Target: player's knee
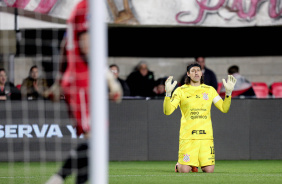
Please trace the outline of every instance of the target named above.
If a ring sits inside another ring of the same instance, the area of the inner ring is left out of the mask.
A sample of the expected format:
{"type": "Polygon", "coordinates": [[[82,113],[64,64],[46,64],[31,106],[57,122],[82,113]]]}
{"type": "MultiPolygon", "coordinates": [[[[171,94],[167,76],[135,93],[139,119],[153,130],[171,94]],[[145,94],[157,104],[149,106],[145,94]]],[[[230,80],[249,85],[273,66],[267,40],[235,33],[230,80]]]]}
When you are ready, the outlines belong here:
{"type": "Polygon", "coordinates": [[[208,173],[213,173],[214,171],[214,166],[205,166],[207,167],[203,167],[201,168],[203,172],[208,173]]]}
{"type": "Polygon", "coordinates": [[[183,165],[179,164],[178,167],[178,172],[181,173],[189,173],[191,170],[192,169],[191,166],[185,165],[183,165]]]}

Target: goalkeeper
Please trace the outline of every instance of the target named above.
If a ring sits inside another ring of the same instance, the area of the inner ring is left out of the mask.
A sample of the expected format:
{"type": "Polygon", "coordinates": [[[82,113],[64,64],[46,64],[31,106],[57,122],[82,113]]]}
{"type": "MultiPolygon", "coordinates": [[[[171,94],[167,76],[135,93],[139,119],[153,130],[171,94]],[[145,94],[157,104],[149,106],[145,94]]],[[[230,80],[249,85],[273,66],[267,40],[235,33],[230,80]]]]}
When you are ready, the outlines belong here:
{"type": "Polygon", "coordinates": [[[191,171],[196,172],[198,167],[201,167],[202,171],[208,173],[214,172],[215,162],[215,157],[212,125],[211,116],[211,108],[212,102],[222,113],[227,113],[229,110],[231,102],[231,96],[236,80],[232,75],[228,75],[227,83],[223,78],[223,84],[226,90],[226,95],[224,100],[220,97],[215,89],[211,86],[203,84],[203,76],[201,66],[197,63],[193,63],[187,66],[187,77],[185,84],[175,90],[173,94],[171,94],[177,83],[175,80],[172,84],[173,77],[171,75],[165,83],[166,95],[163,105],[164,114],[169,115],[173,113],[175,109],[179,106],[182,114],[179,136],[179,144],[178,161],[175,167],[175,172],[186,173],[191,171]]]}

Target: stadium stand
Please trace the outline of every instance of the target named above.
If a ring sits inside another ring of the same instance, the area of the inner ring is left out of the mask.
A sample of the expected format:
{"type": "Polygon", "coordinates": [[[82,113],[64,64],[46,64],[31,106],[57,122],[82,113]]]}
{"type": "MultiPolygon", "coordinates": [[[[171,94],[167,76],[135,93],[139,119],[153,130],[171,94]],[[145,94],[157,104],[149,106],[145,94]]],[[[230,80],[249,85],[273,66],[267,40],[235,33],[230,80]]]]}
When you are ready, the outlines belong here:
{"type": "Polygon", "coordinates": [[[264,82],[252,82],[252,86],[257,98],[268,98],[269,89],[266,83],[264,82]]]}
{"type": "Polygon", "coordinates": [[[223,82],[218,82],[218,86],[217,90],[218,94],[220,94],[220,90],[221,90],[223,84],[221,83],[223,82]]]}
{"type": "Polygon", "coordinates": [[[270,87],[270,91],[272,94],[274,98],[282,98],[282,82],[273,82],[270,87]]]}
{"type": "MultiPolygon", "coordinates": [[[[241,95],[247,91],[251,89],[249,88],[244,89],[235,91],[232,92],[232,97],[237,97],[241,95]]],[[[225,92],[220,92],[219,94],[223,99],[225,96],[225,92]]]]}

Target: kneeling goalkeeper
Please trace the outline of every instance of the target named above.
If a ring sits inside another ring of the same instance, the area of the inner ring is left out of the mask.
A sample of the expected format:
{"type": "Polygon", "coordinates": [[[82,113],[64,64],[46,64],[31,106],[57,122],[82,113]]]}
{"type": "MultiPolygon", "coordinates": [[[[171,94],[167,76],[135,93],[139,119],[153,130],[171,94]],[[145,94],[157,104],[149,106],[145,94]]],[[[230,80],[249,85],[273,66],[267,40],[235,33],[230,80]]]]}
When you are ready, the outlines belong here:
{"type": "Polygon", "coordinates": [[[172,75],[168,78],[165,84],[166,94],[163,105],[164,114],[169,115],[173,113],[175,109],[179,106],[182,114],[179,136],[179,144],[178,161],[176,165],[175,172],[187,173],[200,166],[203,172],[211,173],[214,172],[215,158],[213,135],[211,116],[211,108],[212,102],[222,113],[227,113],[229,110],[231,102],[231,94],[237,80],[231,75],[228,76],[227,82],[223,78],[223,84],[226,90],[225,100],[220,97],[215,89],[211,86],[205,85],[204,82],[201,67],[198,63],[193,63],[187,66],[187,77],[184,85],[176,89],[171,98],[171,94],[177,83],[175,80],[172,84],[172,75]]]}

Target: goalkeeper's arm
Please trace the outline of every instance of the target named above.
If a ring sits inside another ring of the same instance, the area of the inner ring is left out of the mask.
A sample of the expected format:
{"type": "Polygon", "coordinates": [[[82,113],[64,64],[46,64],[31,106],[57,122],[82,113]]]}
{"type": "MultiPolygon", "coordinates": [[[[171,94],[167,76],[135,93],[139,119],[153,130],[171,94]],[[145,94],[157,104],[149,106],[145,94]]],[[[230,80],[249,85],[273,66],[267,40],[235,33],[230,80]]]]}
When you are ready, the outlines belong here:
{"type": "Polygon", "coordinates": [[[237,80],[231,75],[228,75],[227,83],[224,78],[223,80],[222,78],[223,84],[225,88],[226,93],[224,101],[220,98],[220,96],[215,97],[214,102],[215,105],[221,112],[226,113],[229,111],[231,103],[231,95],[237,80]]]}
{"type": "Polygon", "coordinates": [[[221,112],[226,113],[229,111],[231,103],[231,99],[230,95],[228,98],[227,95],[223,101],[222,98],[220,96],[216,96],[218,97],[215,97],[214,102],[214,104],[221,112]]]}
{"type": "Polygon", "coordinates": [[[169,76],[165,83],[165,88],[166,94],[163,105],[163,110],[165,115],[169,115],[173,113],[172,112],[177,108],[176,102],[177,100],[172,103],[170,98],[173,90],[175,87],[177,83],[177,81],[175,81],[172,83],[173,76],[169,76]]]}

